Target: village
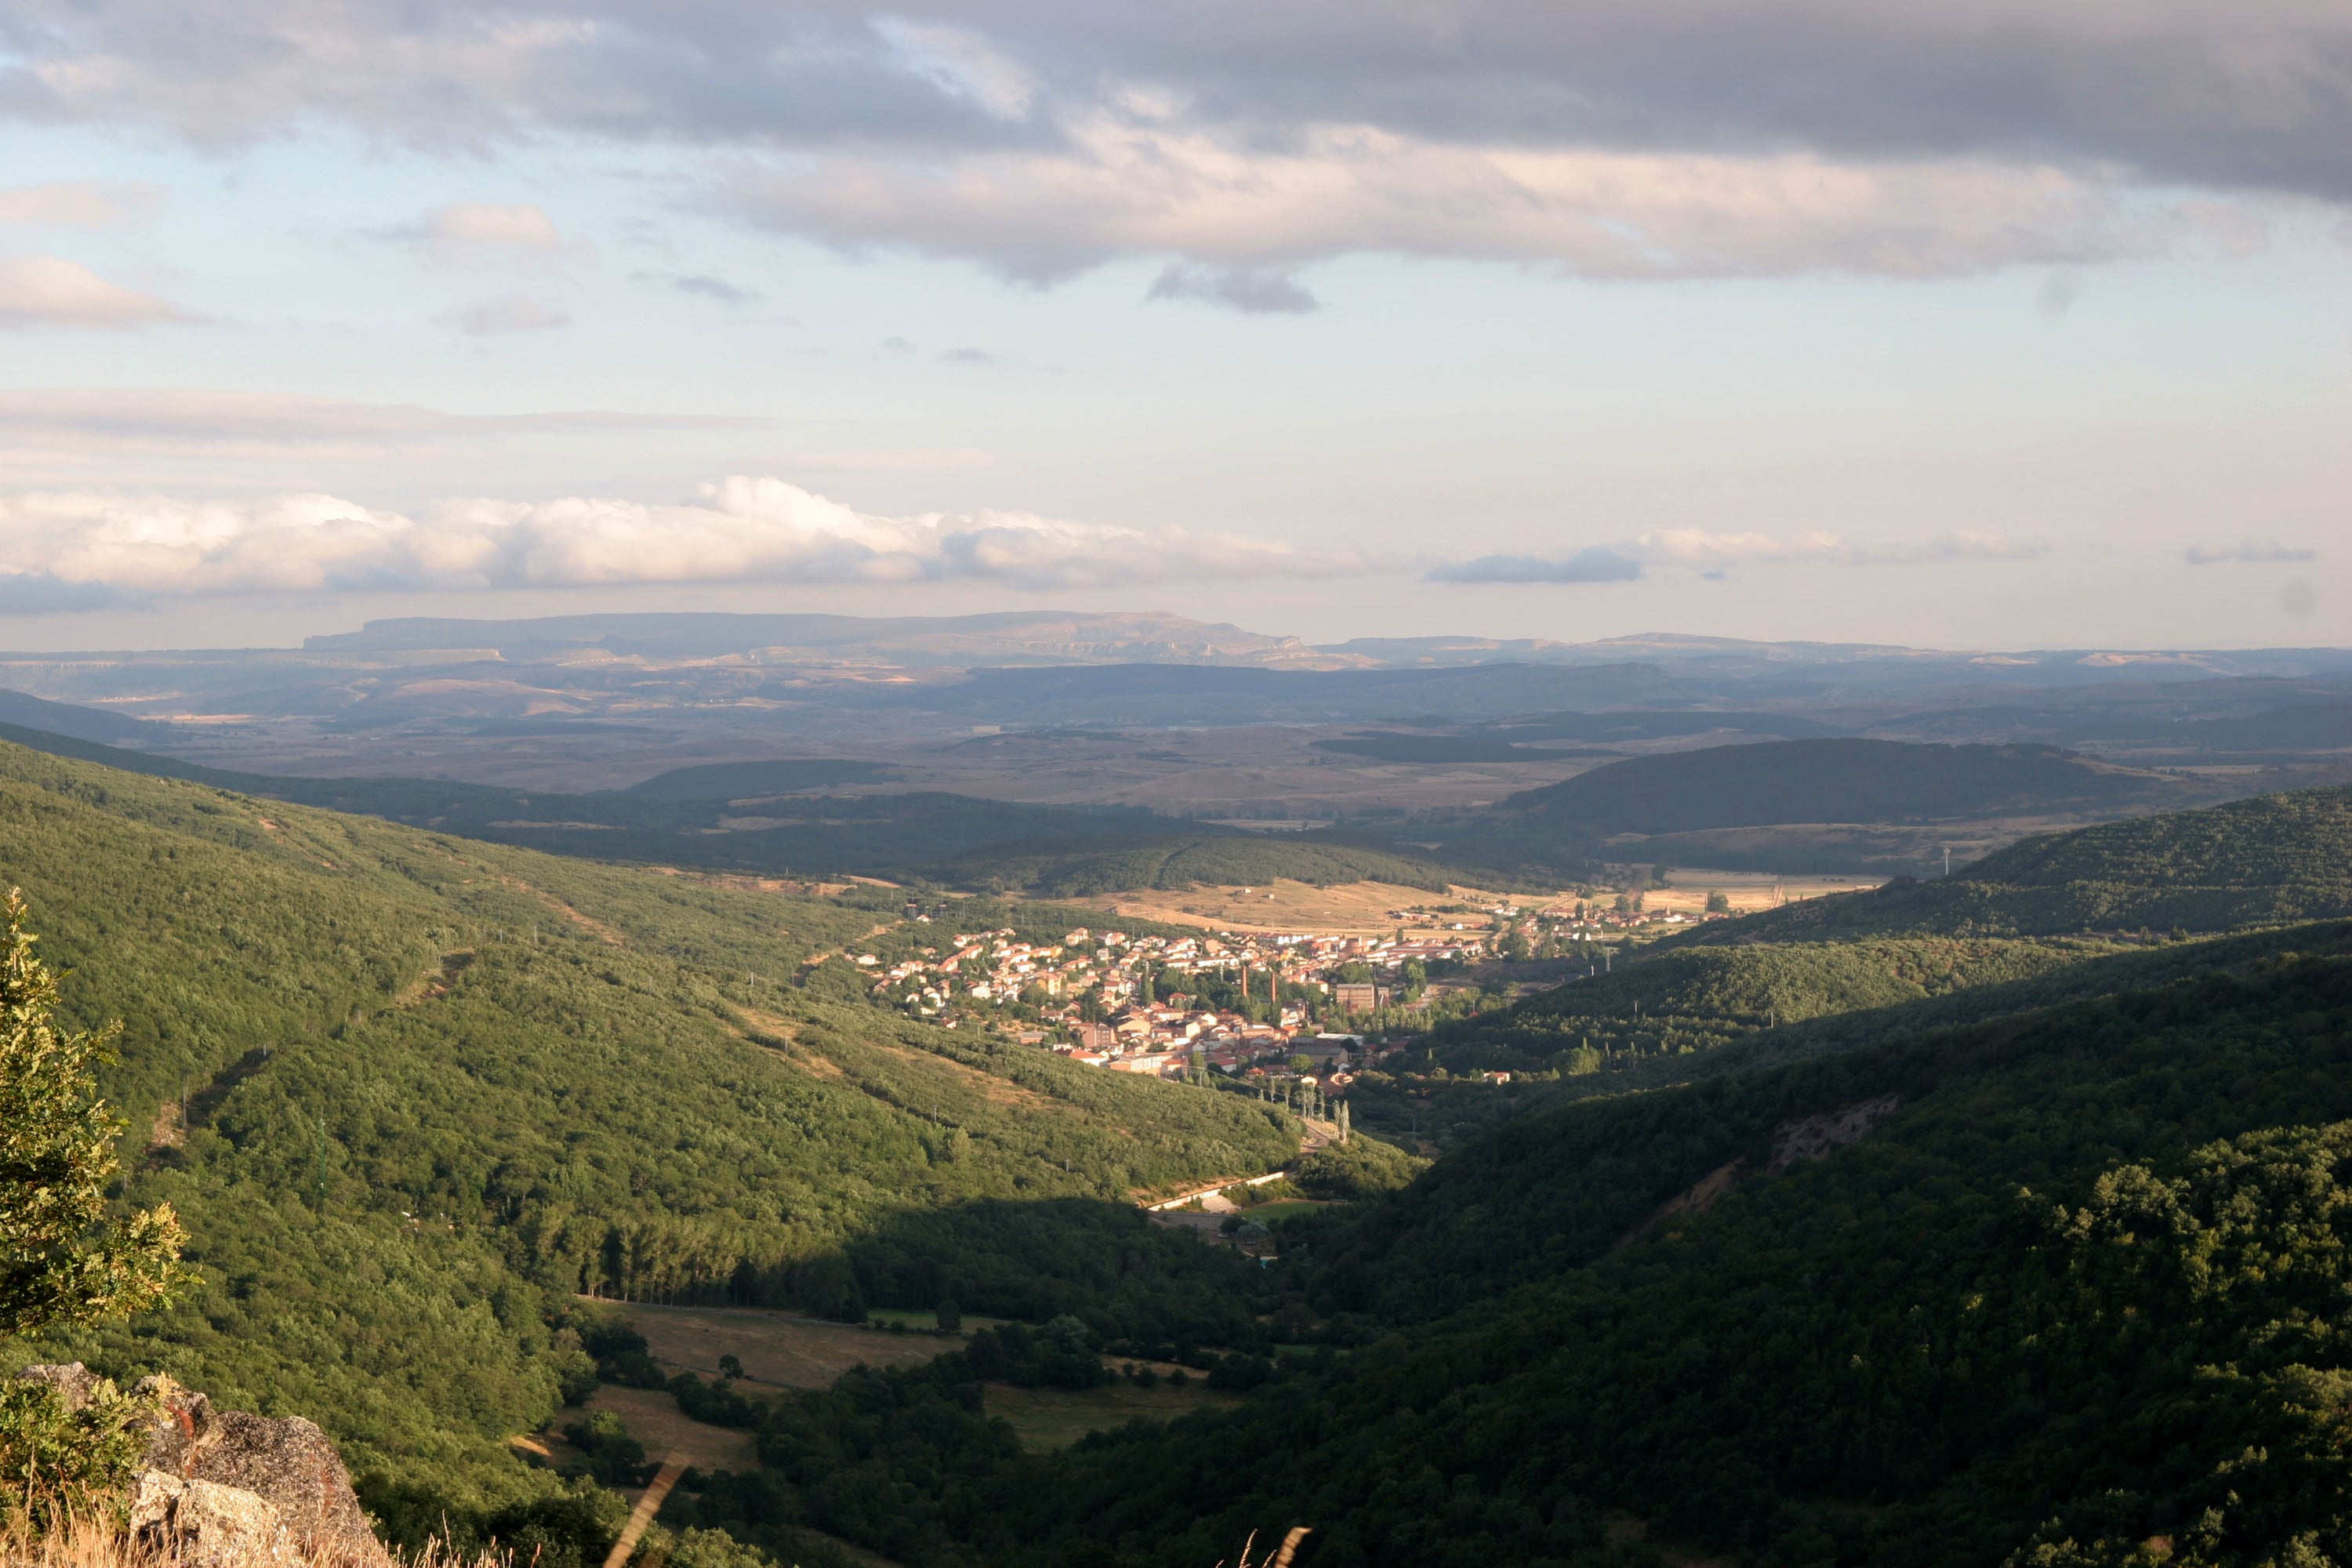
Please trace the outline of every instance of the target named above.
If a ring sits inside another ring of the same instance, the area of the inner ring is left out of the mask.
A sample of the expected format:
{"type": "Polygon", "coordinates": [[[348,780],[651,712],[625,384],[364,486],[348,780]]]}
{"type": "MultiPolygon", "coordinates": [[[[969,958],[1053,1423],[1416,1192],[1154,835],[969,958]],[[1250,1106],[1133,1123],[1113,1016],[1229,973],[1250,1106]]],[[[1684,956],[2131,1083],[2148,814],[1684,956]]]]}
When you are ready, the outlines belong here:
{"type": "Polygon", "coordinates": [[[1576,958],[1604,966],[1620,946],[1724,913],[1644,909],[1641,893],[1600,900],[1569,893],[1537,906],[1507,900],[1391,908],[1392,934],[1226,930],[1176,935],[1074,927],[1055,942],[1024,941],[1013,929],[960,931],[891,962],[869,952],[850,960],[874,973],[868,990],[875,1002],[947,1026],[990,1028],[1105,1069],[1174,1078],[1213,1072],[1251,1079],[1315,1077],[1325,1089],[1344,1089],[1352,1071],[1379,1059],[1433,1012],[1557,982],[1496,983],[1489,972],[1513,963],[1576,958]]]}

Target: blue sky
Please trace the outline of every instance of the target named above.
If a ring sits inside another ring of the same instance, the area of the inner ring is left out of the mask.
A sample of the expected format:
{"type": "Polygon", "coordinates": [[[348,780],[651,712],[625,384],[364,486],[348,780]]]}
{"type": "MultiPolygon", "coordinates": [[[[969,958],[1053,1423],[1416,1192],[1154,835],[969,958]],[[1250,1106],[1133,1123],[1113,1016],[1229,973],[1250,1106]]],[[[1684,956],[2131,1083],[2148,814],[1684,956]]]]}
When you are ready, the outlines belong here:
{"type": "Polygon", "coordinates": [[[2352,589],[2337,544],[2352,485],[2352,22],[2300,3],[2212,9],[2099,0],[2056,22],[1999,0],[1941,8],[1933,22],[1842,3],[1191,6],[1137,19],[1045,5],[545,6],[38,4],[0,31],[0,643],[21,647],[277,642],[374,616],[689,607],[949,613],[1032,605],[1157,607],[1312,637],[1473,631],[1576,638],[1651,630],[1993,647],[2344,642],[2352,589]]]}

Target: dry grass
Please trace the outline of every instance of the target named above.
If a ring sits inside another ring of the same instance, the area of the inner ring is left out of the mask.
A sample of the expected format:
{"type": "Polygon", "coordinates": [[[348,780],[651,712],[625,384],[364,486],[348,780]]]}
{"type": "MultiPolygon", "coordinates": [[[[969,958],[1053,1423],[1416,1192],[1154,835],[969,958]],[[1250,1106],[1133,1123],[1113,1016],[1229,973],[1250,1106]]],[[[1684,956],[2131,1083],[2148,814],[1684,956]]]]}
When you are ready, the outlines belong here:
{"type": "MultiPolygon", "coordinates": [[[[142,1542],[110,1517],[74,1516],[46,1532],[34,1532],[20,1513],[9,1527],[0,1528],[0,1568],[180,1568],[190,1561],[175,1550],[142,1542]]],[[[486,1551],[469,1553],[453,1552],[437,1541],[412,1558],[393,1554],[392,1561],[404,1568],[517,1568],[508,1553],[486,1551]]],[[[351,1568],[342,1559],[308,1554],[297,1549],[290,1557],[274,1562],[270,1568],[351,1568]]]]}
{"type": "Polygon", "coordinates": [[[1645,909],[1695,914],[1703,910],[1709,891],[1723,891],[1736,912],[1746,913],[1770,908],[1782,900],[1791,901],[1877,887],[1886,879],[1874,876],[1775,876],[1769,872],[1731,871],[1684,867],[1676,863],[1670,874],[1672,888],[1648,890],[1644,897],[1645,909]]]}
{"type": "MultiPolygon", "coordinates": [[[[1205,886],[1186,889],[1139,889],[1071,900],[1115,915],[1212,930],[1284,931],[1309,931],[1338,934],[1391,935],[1402,922],[1391,918],[1390,910],[1444,903],[1489,904],[1507,898],[1524,908],[1539,901],[1526,895],[1501,895],[1458,886],[1444,893],[1371,880],[1324,887],[1283,879],[1244,890],[1237,886],[1205,886]]],[[[1485,915],[1452,915],[1445,918],[1484,931],[1489,921],[1485,915]]],[[[1409,933],[1435,934],[1436,927],[1423,922],[1404,922],[1409,933]]]]}
{"type": "MultiPolygon", "coordinates": [[[[654,1460],[676,1459],[706,1471],[725,1470],[740,1473],[758,1468],[756,1444],[751,1431],[698,1422],[685,1415],[669,1392],[603,1384],[586,1405],[590,1411],[611,1411],[654,1460]]],[[[572,1416],[559,1416],[558,1428],[572,1416]]]]}

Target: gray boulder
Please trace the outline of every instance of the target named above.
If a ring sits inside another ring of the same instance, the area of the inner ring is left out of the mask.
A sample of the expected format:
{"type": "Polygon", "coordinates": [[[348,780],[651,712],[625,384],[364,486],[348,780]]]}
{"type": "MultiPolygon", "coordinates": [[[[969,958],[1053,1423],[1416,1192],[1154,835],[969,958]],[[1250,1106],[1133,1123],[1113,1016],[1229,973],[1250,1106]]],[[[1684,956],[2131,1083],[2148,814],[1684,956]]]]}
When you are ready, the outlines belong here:
{"type": "MultiPolygon", "coordinates": [[[[237,1411],[216,1411],[208,1397],[163,1376],[150,1376],[135,1386],[134,1393],[156,1398],[161,1408],[150,1430],[133,1507],[134,1521],[152,1541],[176,1540],[193,1531],[208,1531],[213,1541],[258,1540],[265,1517],[305,1559],[342,1568],[390,1568],[390,1556],[373,1533],[337,1449],[317,1425],[299,1417],[271,1418],[237,1411]]],[[[56,1388],[69,1409],[79,1411],[90,1403],[100,1380],[78,1363],[26,1367],[17,1376],[56,1388]]],[[[194,1568],[210,1568],[212,1558],[189,1555],[194,1568]]]]}
{"type": "Polygon", "coordinates": [[[131,1500],[129,1522],[133,1540],[157,1561],[173,1563],[180,1568],[299,1568],[296,1545],[277,1507],[251,1491],[200,1479],[183,1479],[157,1469],[142,1475],[131,1500]]]}
{"type": "Polygon", "coordinates": [[[301,1417],[269,1418],[234,1410],[213,1415],[211,1431],[195,1445],[192,1478],[247,1490],[273,1504],[306,1552],[315,1559],[343,1564],[389,1564],[389,1556],[370,1528],[336,1447],[316,1425],[301,1417]]]}

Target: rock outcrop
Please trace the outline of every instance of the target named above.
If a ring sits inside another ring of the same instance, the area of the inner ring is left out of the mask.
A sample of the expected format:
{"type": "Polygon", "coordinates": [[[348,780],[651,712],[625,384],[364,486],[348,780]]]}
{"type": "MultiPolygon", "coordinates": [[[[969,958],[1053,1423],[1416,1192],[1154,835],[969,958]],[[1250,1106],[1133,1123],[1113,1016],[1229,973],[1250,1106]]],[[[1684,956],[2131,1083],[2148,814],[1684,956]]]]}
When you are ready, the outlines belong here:
{"type": "MultiPolygon", "coordinates": [[[[272,1418],[237,1411],[215,1411],[207,1395],[152,1375],[137,1384],[133,1393],[155,1398],[160,1411],[150,1429],[132,1502],[132,1527],[142,1541],[173,1549],[192,1568],[273,1567],[299,1560],[357,1568],[389,1568],[389,1555],[370,1529],[339,1453],[319,1426],[300,1417],[272,1418]]],[[[70,1410],[81,1410],[92,1401],[100,1380],[80,1363],[27,1366],[17,1376],[54,1387],[70,1410]]]]}
{"type": "Polygon", "coordinates": [[[184,1568],[299,1568],[295,1545],[278,1508],[251,1491],[201,1479],[183,1480],[159,1469],[143,1472],[131,1500],[130,1527],[135,1541],[184,1568]]]}

